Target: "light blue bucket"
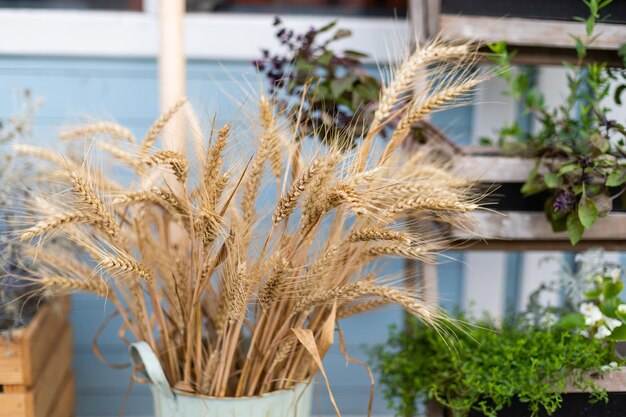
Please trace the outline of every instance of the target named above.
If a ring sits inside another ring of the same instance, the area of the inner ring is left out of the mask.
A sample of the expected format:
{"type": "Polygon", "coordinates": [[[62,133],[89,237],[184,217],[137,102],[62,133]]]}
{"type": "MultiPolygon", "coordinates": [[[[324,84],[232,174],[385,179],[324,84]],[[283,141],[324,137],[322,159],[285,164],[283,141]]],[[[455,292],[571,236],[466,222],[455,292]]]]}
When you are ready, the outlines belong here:
{"type": "Polygon", "coordinates": [[[133,363],[137,366],[143,366],[145,374],[150,383],[154,401],[155,417],[311,417],[313,384],[307,383],[300,384],[291,390],[282,390],[254,397],[224,398],[191,395],[171,389],[163,371],[159,360],[148,344],[144,342],[139,342],[130,345],[130,355],[133,363]]]}

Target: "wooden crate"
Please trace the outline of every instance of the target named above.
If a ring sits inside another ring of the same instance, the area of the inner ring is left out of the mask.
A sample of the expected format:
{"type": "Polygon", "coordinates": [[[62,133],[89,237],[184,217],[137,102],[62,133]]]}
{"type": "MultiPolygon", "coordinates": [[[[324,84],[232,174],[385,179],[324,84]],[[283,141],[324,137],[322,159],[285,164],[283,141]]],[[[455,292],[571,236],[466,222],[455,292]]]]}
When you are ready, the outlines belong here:
{"type": "Polygon", "coordinates": [[[0,337],[0,417],[72,417],[74,413],[74,380],[72,370],[72,329],[68,321],[69,301],[66,297],[43,305],[29,325],[23,328],[3,333],[0,337]]]}

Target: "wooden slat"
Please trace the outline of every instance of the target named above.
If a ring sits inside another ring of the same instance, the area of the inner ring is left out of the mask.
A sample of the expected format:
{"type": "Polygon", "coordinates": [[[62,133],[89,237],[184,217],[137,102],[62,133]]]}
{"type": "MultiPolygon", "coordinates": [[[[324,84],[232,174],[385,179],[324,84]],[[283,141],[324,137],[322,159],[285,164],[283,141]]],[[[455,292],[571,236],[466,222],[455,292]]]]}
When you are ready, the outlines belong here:
{"type": "Polygon", "coordinates": [[[28,416],[28,410],[32,410],[32,395],[29,393],[4,393],[0,395],[0,417],[19,417],[28,416]]]}
{"type": "Polygon", "coordinates": [[[59,300],[50,301],[39,310],[29,325],[21,329],[8,332],[0,336],[0,385],[20,385],[31,386],[42,369],[48,357],[50,347],[54,346],[68,315],[69,299],[65,297],[59,300]]]}
{"type": "MultiPolygon", "coordinates": [[[[592,376],[593,381],[594,379],[595,384],[604,389],[608,392],[624,392],[626,389],[626,367],[623,367],[608,373],[601,376],[592,376]]],[[[572,384],[568,384],[565,391],[573,393],[580,392],[584,392],[579,388],[572,384]]]]}
{"type": "Polygon", "coordinates": [[[68,388],[67,384],[74,384],[71,370],[72,356],[72,329],[67,321],[52,343],[48,345],[47,361],[45,367],[35,380],[35,386],[31,388],[21,385],[4,385],[4,392],[0,393],[0,417],[47,417],[57,408],[66,409],[69,407],[56,405],[62,400],[68,402],[64,397],[71,395],[73,403],[73,386],[68,388]]]}
{"type": "MultiPolygon", "coordinates": [[[[440,19],[440,25],[442,37],[448,40],[462,40],[480,42],[494,42],[502,40],[513,46],[545,47],[552,48],[574,48],[574,42],[569,34],[585,38],[584,25],[579,22],[516,18],[499,18],[480,16],[462,16],[441,14],[440,19]]],[[[611,50],[616,50],[623,44],[626,37],[626,26],[614,24],[597,24],[596,29],[598,37],[592,44],[592,49],[611,50]]]]}
{"type": "Polygon", "coordinates": [[[25,385],[33,385],[36,381],[50,359],[50,349],[58,344],[59,338],[62,334],[67,321],[67,308],[69,302],[67,297],[64,297],[63,301],[49,306],[50,310],[40,328],[35,332],[33,332],[28,343],[30,360],[30,375],[32,379],[27,378],[24,382],[25,385]]]}
{"type": "Polygon", "coordinates": [[[626,213],[612,213],[598,221],[590,230],[586,230],[582,241],[574,247],[570,244],[566,232],[554,233],[543,212],[509,212],[499,213],[479,212],[474,214],[476,225],[472,231],[457,229],[450,230],[451,236],[459,242],[459,249],[484,250],[563,250],[567,251],[580,250],[596,246],[602,246],[607,250],[626,250],[626,213]]]}
{"type": "MultiPolygon", "coordinates": [[[[501,213],[479,212],[473,215],[476,221],[475,234],[464,230],[453,230],[453,237],[464,239],[475,239],[477,234],[485,239],[522,240],[555,240],[568,241],[567,232],[554,233],[543,212],[505,212],[501,213]]],[[[626,213],[611,213],[607,217],[598,219],[597,223],[590,229],[585,231],[584,239],[589,241],[600,240],[626,240],[626,213]]]]}
{"type": "Polygon", "coordinates": [[[62,391],[59,393],[55,408],[49,413],[47,417],[73,417],[75,414],[75,377],[71,371],[67,374],[62,387],[62,391]]]}
{"type": "Polygon", "coordinates": [[[52,411],[62,390],[65,377],[71,371],[72,355],[72,329],[67,323],[61,334],[56,336],[60,338],[53,351],[48,353],[46,367],[37,379],[33,391],[35,408],[34,409],[36,417],[48,416],[52,411]]]}
{"type": "MultiPolygon", "coordinates": [[[[535,165],[537,160],[532,158],[489,156],[460,156],[454,159],[453,166],[454,171],[460,174],[467,179],[487,183],[522,183],[526,181],[529,173],[535,165]]],[[[540,172],[545,171],[545,168],[540,170],[540,172]]]]}

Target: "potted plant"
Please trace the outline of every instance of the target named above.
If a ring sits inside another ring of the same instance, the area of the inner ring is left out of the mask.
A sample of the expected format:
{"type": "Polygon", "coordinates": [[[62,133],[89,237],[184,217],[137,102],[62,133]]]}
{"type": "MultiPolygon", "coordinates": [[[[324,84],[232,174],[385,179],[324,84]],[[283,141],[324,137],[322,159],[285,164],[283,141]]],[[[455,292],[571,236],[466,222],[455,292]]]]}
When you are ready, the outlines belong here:
{"type": "MultiPolygon", "coordinates": [[[[15,200],[23,198],[22,190],[15,184],[22,179],[28,167],[17,167],[14,159],[9,155],[3,155],[0,172],[0,265],[0,416],[15,417],[41,417],[69,415],[74,411],[74,382],[71,368],[72,356],[72,330],[68,320],[69,300],[64,297],[49,297],[37,283],[33,283],[30,272],[33,268],[27,248],[12,238],[19,215],[15,210],[15,200]]],[[[18,141],[29,136],[32,116],[40,101],[30,98],[30,93],[26,91],[23,98],[23,108],[19,115],[9,118],[4,124],[0,123],[0,144],[6,144],[18,141]]]]}
{"type": "Polygon", "coordinates": [[[467,183],[450,174],[425,151],[408,157],[395,151],[408,132],[411,123],[471,90],[482,76],[465,70],[472,57],[457,56],[453,63],[443,62],[421,79],[422,69],[445,56],[446,45],[432,44],[416,50],[400,65],[398,75],[382,89],[380,104],[365,136],[351,151],[339,153],[332,138],[320,137],[317,130],[302,133],[276,112],[267,98],[260,97],[257,121],[213,129],[207,145],[191,109],[183,100],[158,119],[140,142],[119,126],[105,123],[85,126],[63,135],[68,139],[98,133],[93,147],[109,154],[117,172],[125,171],[124,185],[114,181],[101,159],[63,157],[43,149],[21,149],[25,153],[52,162],[51,171],[40,179],[46,186],[26,203],[37,219],[24,224],[20,239],[37,247],[36,267],[41,284],[49,288],[68,288],[105,295],[124,321],[120,334],[129,342],[133,360],[152,385],[156,416],[200,416],[210,412],[232,416],[289,416],[310,414],[311,378],[318,371],[325,380],[335,409],[338,413],[321,361],[332,344],[337,320],[391,303],[398,304],[430,326],[447,326],[446,316],[411,290],[393,285],[379,273],[379,262],[389,257],[429,260],[446,246],[444,240],[401,227],[408,216],[414,221],[436,217],[451,223],[461,222],[477,207],[467,183]],[[191,132],[190,151],[160,149],[154,144],[172,117],[184,117],[191,132]],[[376,139],[395,114],[400,118],[384,148],[376,139]],[[292,136],[315,143],[310,154],[283,138],[292,136]],[[64,241],[70,241],[82,249],[80,255],[65,256],[64,241]],[[424,94],[408,95],[416,83],[422,83],[424,94]],[[458,78],[442,70],[458,70],[458,78]],[[430,95],[432,85],[439,87],[430,95]]]}
{"type": "MultiPolygon", "coordinates": [[[[626,188],[625,136],[626,131],[622,123],[612,119],[611,109],[605,104],[611,94],[616,104],[620,107],[626,73],[623,69],[610,68],[606,62],[590,62],[586,54],[596,37],[595,28],[602,10],[610,4],[612,0],[592,0],[584,3],[590,8],[587,19],[577,18],[585,26],[586,38],[572,36],[578,58],[575,64],[563,63],[567,73],[568,89],[562,103],[553,107],[547,105],[544,96],[531,84],[529,71],[513,72],[511,63],[516,53],[508,52],[504,41],[489,45],[500,76],[506,80],[510,95],[522,106],[525,114],[531,119],[536,129],[523,129],[518,121],[499,130],[496,142],[485,138],[483,144],[498,146],[495,154],[489,149],[477,149],[475,154],[461,157],[459,169],[485,183],[498,184],[499,189],[491,197],[493,208],[508,214],[505,220],[485,213],[483,232],[494,237],[553,240],[565,234],[574,246],[584,237],[590,240],[621,240],[625,232],[623,193],[626,188]],[[540,215],[545,210],[545,219],[540,215]]],[[[626,51],[623,47],[619,54],[626,59],[626,51]]]]}
{"type": "Polygon", "coordinates": [[[565,271],[559,279],[538,289],[532,296],[525,313],[507,318],[501,323],[489,318],[468,322],[452,346],[435,331],[413,321],[407,334],[394,329],[387,344],[371,349],[376,368],[380,371],[385,396],[398,415],[406,416],[415,414],[420,400],[429,402],[429,415],[434,416],[589,416],[621,416],[626,398],[624,387],[626,373],[622,367],[624,360],[615,345],[626,339],[626,305],[619,297],[623,284],[623,271],[619,266],[605,262],[601,251],[596,250],[577,255],[578,267],[577,272],[565,271]],[[545,291],[565,294],[565,302],[559,307],[542,305],[539,301],[545,291]]]}

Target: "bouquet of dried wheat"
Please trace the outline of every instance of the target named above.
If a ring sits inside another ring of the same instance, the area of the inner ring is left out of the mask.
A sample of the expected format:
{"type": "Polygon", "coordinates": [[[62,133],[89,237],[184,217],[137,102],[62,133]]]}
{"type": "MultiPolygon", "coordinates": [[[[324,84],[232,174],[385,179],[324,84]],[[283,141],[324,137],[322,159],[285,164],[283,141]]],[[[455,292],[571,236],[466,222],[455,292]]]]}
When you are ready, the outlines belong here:
{"type": "Polygon", "coordinates": [[[467,46],[431,44],[406,55],[383,88],[374,123],[357,148],[344,154],[320,144],[315,151],[304,152],[297,127],[290,127],[264,96],[258,99],[258,115],[248,126],[227,124],[212,130],[206,144],[195,116],[183,99],[158,119],[140,142],[126,128],[110,123],[91,124],[63,133],[65,140],[88,136],[94,147],[133,177],[126,185],[114,181],[104,164],[22,145],[17,151],[52,163],[46,186],[32,192],[21,240],[31,243],[41,285],[60,291],[86,291],[109,298],[123,319],[123,331],[137,340],[146,341],[158,355],[172,388],[218,397],[255,395],[290,387],[311,378],[321,367],[321,360],[333,342],[336,321],[394,302],[432,326],[445,326],[449,322],[436,306],[423,301],[418,294],[379,275],[379,262],[389,256],[429,261],[447,245],[443,238],[407,230],[404,224],[424,221],[461,222],[477,205],[467,182],[452,175],[425,151],[408,156],[394,152],[409,133],[410,125],[432,111],[458,104],[481,78],[471,70],[473,57],[467,46]],[[154,145],[174,117],[187,132],[166,131],[168,135],[187,134],[192,151],[159,149],[154,145]],[[392,118],[396,129],[385,147],[376,142],[377,134],[392,118]],[[247,157],[235,157],[245,134],[255,141],[254,153],[247,157]],[[268,197],[267,183],[277,188],[271,210],[264,212],[256,200],[268,197]],[[56,242],[66,238],[80,248],[80,255],[66,255],[56,242]],[[285,140],[288,133],[298,140],[285,140]]]}

